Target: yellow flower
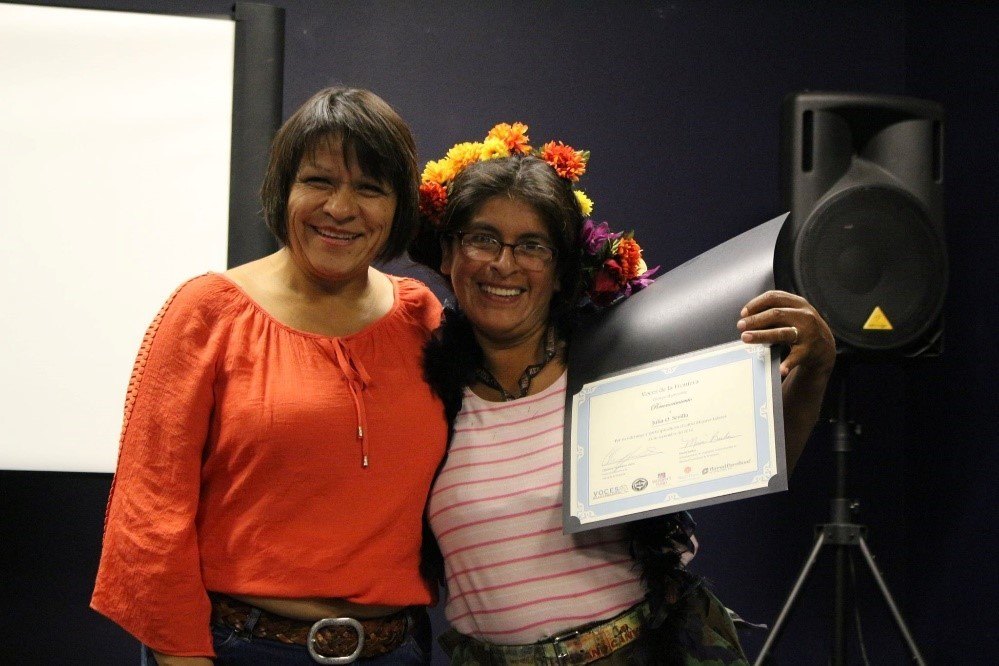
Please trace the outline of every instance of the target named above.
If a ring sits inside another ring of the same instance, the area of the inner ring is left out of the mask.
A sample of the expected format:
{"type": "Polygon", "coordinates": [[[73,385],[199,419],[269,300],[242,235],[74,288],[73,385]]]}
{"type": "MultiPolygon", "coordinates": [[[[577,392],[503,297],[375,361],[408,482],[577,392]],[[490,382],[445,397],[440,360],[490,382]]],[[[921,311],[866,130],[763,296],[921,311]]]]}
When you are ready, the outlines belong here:
{"type": "Polygon", "coordinates": [[[443,185],[451,180],[455,174],[455,170],[451,161],[445,158],[437,161],[429,161],[424,168],[421,179],[421,183],[435,183],[443,185]]]}
{"type": "Polygon", "coordinates": [[[590,216],[593,210],[593,202],[582,190],[574,190],[574,193],[580,208],[584,217],[590,216]]]}
{"type": "Polygon", "coordinates": [[[502,158],[510,155],[510,150],[504,141],[495,137],[487,137],[481,146],[483,146],[480,157],[483,161],[496,158],[502,158]]]}
{"type": "Polygon", "coordinates": [[[483,148],[483,144],[479,142],[465,142],[454,145],[448,152],[445,158],[453,164],[455,174],[456,173],[471,164],[479,161],[483,148]]]}

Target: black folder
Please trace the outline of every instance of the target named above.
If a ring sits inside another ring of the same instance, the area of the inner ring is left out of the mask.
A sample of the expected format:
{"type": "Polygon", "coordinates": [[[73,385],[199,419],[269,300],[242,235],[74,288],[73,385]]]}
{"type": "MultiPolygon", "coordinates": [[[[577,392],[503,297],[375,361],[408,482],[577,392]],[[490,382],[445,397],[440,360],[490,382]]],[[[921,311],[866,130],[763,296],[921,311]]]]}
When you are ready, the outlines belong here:
{"type": "Polygon", "coordinates": [[[779,469],[767,488],[755,489],[668,508],[650,510],[623,518],[592,522],[583,526],[570,513],[572,499],[570,493],[571,437],[573,400],[584,384],[622,374],[665,359],[738,340],[740,336],[736,326],[742,307],[755,296],[774,288],[774,260],[778,235],[789,214],[784,214],[736,237],[667,272],[645,289],[593,316],[576,331],[569,350],[564,435],[563,517],[565,531],[570,533],[700,506],[730,501],[787,489],[787,479],[783,434],[779,375],[773,383],[779,469]]]}

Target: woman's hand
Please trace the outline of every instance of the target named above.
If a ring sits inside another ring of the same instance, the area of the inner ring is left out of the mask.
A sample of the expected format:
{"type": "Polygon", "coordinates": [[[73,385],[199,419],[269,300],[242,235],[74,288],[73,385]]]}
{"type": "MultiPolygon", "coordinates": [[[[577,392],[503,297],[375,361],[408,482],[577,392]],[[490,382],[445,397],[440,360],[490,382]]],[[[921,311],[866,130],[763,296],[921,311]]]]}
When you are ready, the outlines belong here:
{"type": "Polygon", "coordinates": [[[742,310],[737,326],[743,342],[784,344],[789,346],[790,352],[780,365],[781,376],[786,377],[797,367],[828,376],[834,366],[836,355],[834,338],[827,324],[811,304],[804,298],[784,291],[772,290],[753,298],[742,310]]]}
{"type": "Polygon", "coordinates": [[[803,297],[774,289],[754,298],[743,308],[737,327],[744,342],[784,344],[791,350],[781,364],[784,427],[788,472],[793,469],[818,418],[825,390],[836,359],[835,343],[831,330],[816,310],[803,297]]]}

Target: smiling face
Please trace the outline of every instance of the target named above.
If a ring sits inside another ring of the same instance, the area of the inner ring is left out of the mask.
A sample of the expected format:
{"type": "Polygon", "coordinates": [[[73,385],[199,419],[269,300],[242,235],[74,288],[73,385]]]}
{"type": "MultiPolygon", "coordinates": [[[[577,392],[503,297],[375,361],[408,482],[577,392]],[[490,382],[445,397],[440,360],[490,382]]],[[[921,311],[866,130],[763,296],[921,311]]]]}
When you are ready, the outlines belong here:
{"type": "Polygon", "coordinates": [[[365,175],[352,155],[344,155],[341,143],[336,136],[317,143],[314,149],[303,156],[289,193],[287,207],[288,249],[297,268],[311,280],[338,286],[367,279],[368,268],[381,251],[390,234],[397,201],[396,194],[388,184],[365,175]]]}
{"type": "MultiPolygon", "coordinates": [[[[526,270],[516,263],[511,247],[505,247],[497,258],[490,260],[471,259],[464,254],[458,239],[452,239],[445,245],[441,271],[451,279],[452,287],[459,304],[473,326],[478,337],[506,347],[529,343],[534,345],[548,327],[551,300],[558,287],[555,275],[555,261],[539,271],[526,270]]],[[[492,235],[504,243],[517,243],[533,241],[549,246],[554,245],[542,218],[534,208],[522,200],[500,195],[489,198],[476,210],[462,230],[466,233],[484,233],[492,235]]]]}

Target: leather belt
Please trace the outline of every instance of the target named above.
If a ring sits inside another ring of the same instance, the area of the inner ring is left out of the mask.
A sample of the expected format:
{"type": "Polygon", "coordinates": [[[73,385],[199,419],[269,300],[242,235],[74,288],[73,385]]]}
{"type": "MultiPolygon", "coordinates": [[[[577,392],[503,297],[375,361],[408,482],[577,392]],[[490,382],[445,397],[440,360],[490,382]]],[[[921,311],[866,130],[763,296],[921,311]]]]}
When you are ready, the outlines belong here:
{"type": "Polygon", "coordinates": [[[284,617],[223,595],[211,594],[213,624],[231,628],[248,636],[278,641],[283,643],[306,646],[313,659],[321,664],[344,664],[390,652],[400,646],[407,637],[411,624],[408,609],[384,617],[367,619],[341,618],[326,618],[315,622],[284,617]]]}
{"type": "Polygon", "coordinates": [[[650,616],[648,604],[644,602],[608,621],[582,629],[562,633],[537,643],[526,645],[502,645],[483,642],[468,636],[459,635],[455,642],[472,651],[483,663],[505,666],[560,666],[566,664],[587,664],[602,658],[637,640],[643,631],[643,626],[650,616]]]}

